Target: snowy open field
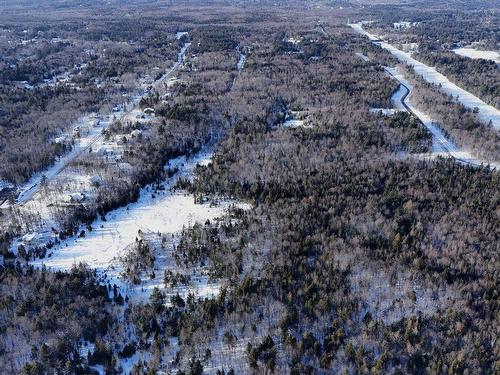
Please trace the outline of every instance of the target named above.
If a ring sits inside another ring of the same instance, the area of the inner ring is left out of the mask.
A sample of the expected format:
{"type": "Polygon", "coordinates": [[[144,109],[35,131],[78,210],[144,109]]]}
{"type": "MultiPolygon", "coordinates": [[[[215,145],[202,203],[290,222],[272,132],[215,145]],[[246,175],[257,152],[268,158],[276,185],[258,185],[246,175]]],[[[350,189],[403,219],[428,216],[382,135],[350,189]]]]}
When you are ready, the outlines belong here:
{"type": "MultiPolygon", "coordinates": [[[[69,270],[74,264],[85,263],[101,272],[106,273],[110,282],[121,286],[129,292],[131,287],[120,280],[120,274],[123,270],[119,265],[118,258],[124,255],[124,250],[139,237],[139,232],[146,233],[178,233],[184,228],[198,222],[203,223],[207,220],[212,220],[223,215],[227,208],[233,203],[226,201],[219,202],[215,207],[207,203],[195,205],[193,196],[182,192],[175,192],[171,190],[180,177],[188,178],[197,164],[206,164],[209,160],[210,154],[203,152],[191,158],[180,157],[171,161],[167,166],[173,168],[178,167],[179,171],[175,176],[165,181],[162,186],[163,190],[157,191],[149,185],[141,189],[140,197],[137,202],[115,210],[106,215],[105,220],[99,219],[92,224],[93,231],[87,233],[84,238],[70,238],[51,249],[52,256],[32,262],[37,267],[45,266],[55,270],[69,270]]],[[[211,295],[217,291],[212,290],[206,279],[200,278],[199,283],[205,287],[201,294],[211,295]]],[[[150,282],[148,286],[136,288],[137,295],[145,292],[149,297],[152,288],[159,285],[150,282]]]]}
{"type": "Polygon", "coordinates": [[[312,126],[311,122],[309,118],[309,115],[307,111],[289,111],[286,115],[285,120],[280,126],[284,128],[299,128],[297,127],[311,128],[312,126]]]}
{"type": "MultiPolygon", "coordinates": [[[[94,222],[90,231],[84,226],[85,236],[68,238],[52,247],[45,258],[36,260],[31,263],[38,267],[44,266],[56,270],[69,270],[74,264],[85,263],[107,277],[108,281],[117,285],[123,290],[138,296],[148,297],[153,287],[162,285],[163,272],[159,272],[156,278],[145,280],[138,286],[131,285],[122,279],[123,266],[120,262],[128,247],[144,234],[177,233],[196,222],[202,223],[222,216],[233,202],[223,201],[216,204],[195,204],[193,196],[183,192],[174,192],[173,188],[180,177],[189,179],[196,164],[204,165],[210,162],[211,155],[207,150],[189,158],[181,157],[168,162],[164,169],[178,170],[174,176],[163,181],[160,187],[149,185],[141,189],[138,201],[115,210],[94,222]]],[[[54,219],[55,211],[52,207],[60,203],[62,198],[72,191],[84,191],[88,197],[92,192],[88,177],[84,172],[68,166],[83,151],[97,151],[97,156],[101,155],[99,149],[112,150],[112,159],[119,158],[123,148],[113,140],[103,139],[102,130],[108,127],[113,116],[126,120],[134,120],[142,112],[137,109],[138,102],[144,96],[148,96],[148,90],[141,90],[139,94],[132,99],[132,104],[118,109],[106,119],[95,122],[92,116],[81,120],[81,128],[85,130],[79,139],[76,147],[47,171],[33,178],[18,199],[18,203],[24,203],[20,208],[35,212],[40,216],[39,221],[44,228],[35,228],[46,236],[37,235],[36,246],[54,240],[48,228],[58,225],[54,219]],[[48,205],[48,193],[39,191],[42,174],[47,177],[52,187],[64,185],[64,189],[60,188],[53,192],[49,191],[52,204],[48,205]]],[[[201,274],[193,275],[194,290],[190,285],[178,288],[182,295],[191,292],[204,298],[218,293],[220,285],[208,283],[208,277],[201,274]]],[[[178,55],[178,62],[152,85],[158,87],[182,64],[189,43],[185,43],[178,55]]],[[[12,248],[15,252],[19,244],[26,243],[23,237],[15,240],[12,248]]],[[[245,56],[240,53],[239,70],[243,69],[245,56]]],[[[162,263],[154,266],[167,267],[162,263]]],[[[179,33],[178,37],[182,37],[186,33],[179,33]]]]}
{"type": "MultiPolygon", "coordinates": [[[[195,166],[209,163],[211,154],[205,151],[188,158],[182,156],[167,163],[165,169],[179,170],[174,176],[165,180],[160,187],[149,185],[141,189],[138,201],[113,211],[93,223],[91,231],[82,226],[86,233],[82,238],[68,238],[50,249],[46,258],[33,261],[34,266],[44,266],[56,270],[69,270],[74,264],[85,263],[106,276],[108,281],[118,285],[129,294],[148,297],[153,287],[161,286],[163,273],[159,272],[156,278],[144,281],[140,286],[130,285],[120,277],[123,270],[120,260],[129,245],[134,243],[142,234],[161,233],[177,233],[196,222],[203,222],[222,216],[231,203],[226,201],[220,202],[216,205],[194,203],[194,197],[183,192],[174,192],[172,189],[179,177],[190,177],[195,166]]],[[[134,96],[128,110],[121,107],[108,117],[97,122],[92,115],[81,120],[82,135],[78,138],[76,147],[48,170],[32,179],[18,199],[19,208],[37,213],[38,221],[42,227],[36,229],[36,245],[42,245],[46,242],[54,240],[49,228],[58,226],[55,218],[57,210],[64,198],[74,192],[84,192],[87,198],[92,195],[92,187],[89,183],[89,176],[71,164],[83,151],[92,151],[98,157],[115,160],[120,160],[123,146],[117,144],[115,139],[105,139],[101,132],[108,127],[113,117],[133,121],[143,112],[138,110],[137,104],[141,98],[148,95],[148,91],[141,88],[140,94],[134,96]],[[42,174],[47,177],[51,188],[43,192],[39,189],[42,174]],[[106,151],[102,156],[100,150],[106,151]]],[[[198,274],[193,278],[195,289],[188,285],[177,288],[183,294],[191,293],[203,297],[218,294],[220,284],[210,284],[206,276],[198,274]]],[[[178,62],[152,85],[157,87],[166,81],[183,61],[189,43],[185,43],[178,55],[178,62]]],[[[23,236],[14,242],[12,249],[17,249],[18,245],[26,242],[23,236]]],[[[245,57],[242,53],[239,68],[243,68],[245,57]]],[[[167,264],[159,264],[162,268],[167,264]]]]}
{"type": "Polygon", "coordinates": [[[491,60],[497,63],[498,64],[500,64],[500,53],[496,51],[487,51],[477,50],[473,48],[469,48],[465,47],[466,48],[461,48],[455,49],[452,51],[459,55],[470,58],[475,59],[484,59],[491,60]]]}
{"type": "Polygon", "coordinates": [[[436,71],[436,69],[428,66],[412,58],[410,53],[404,52],[385,42],[379,42],[380,38],[365,31],[361,23],[349,25],[357,32],[368,37],[371,40],[390,52],[402,62],[408,65],[413,66],[416,73],[424,78],[428,82],[433,84],[440,85],[440,89],[447,94],[452,95],[459,102],[470,109],[479,108],[478,116],[484,121],[488,122],[491,121],[494,128],[500,130],[500,110],[497,109],[485,103],[480,99],[472,94],[449,81],[444,75],[436,71]]]}

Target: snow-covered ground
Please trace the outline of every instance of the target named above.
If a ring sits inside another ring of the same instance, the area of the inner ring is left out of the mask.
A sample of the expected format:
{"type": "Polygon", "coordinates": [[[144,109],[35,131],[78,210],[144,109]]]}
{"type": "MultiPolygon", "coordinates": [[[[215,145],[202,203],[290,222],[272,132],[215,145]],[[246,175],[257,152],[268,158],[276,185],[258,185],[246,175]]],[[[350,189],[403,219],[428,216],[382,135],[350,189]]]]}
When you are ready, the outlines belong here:
{"type": "Polygon", "coordinates": [[[176,35],[176,39],[179,40],[184,36],[188,34],[188,32],[183,31],[181,32],[177,32],[176,35]]]}
{"type": "Polygon", "coordinates": [[[290,112],[286,114],[285,121],[279,126],[286,128],[294,128],[303,127],[308,128],[313,127],[308,118],[308,115],[306,111],[290,111],[290,112]]]}
{"type": "Polygon", "coordinates": [[[491,60],[497,63],[498,64],[500,64],[500,53],[496,51],[489,51],[477,50],[473,48],[469,48],[465,47],[466,48],[462,48],[454,49],[453,52],[459,55],[470,58],[475,59],[484,59],[491,60]]]}
{"type": "MultiPolygon", "coordinates": [[[[118,257],[122,256],[125,248],[139,237],[139,231],[146,233],[176,233],[195,222],[203,223],[207,220],[212,220],[222,215],[231,203],[227,201],[220,202],[217,206],[212,207],[208,204],[195,204],[193,196],[183,193],[170,191],[180,177],[189,177],[194,167],[199,163],[204,163],[210,155],[206,151],[188,159],[180,157],[169,162],[169,167],[179,169],[175,176],[167,180],[163,184],[164,190],[159,192],[153,191],[153,186],[147,186],[142,189],[138,201],[127,206],[115,210],[106,215],[105,220],[99,219],[92,224],[93,231],[87,233],[84,238],[70,238],[51,249],[52,256],[32,262],[39,267],[43,265],[51,269],[68,270],[75,264],[82,262],[99,271],[106,272],[109,280],[118,285],[125,285],[119,279],[119,273],[122,271],[118,265],[118,257]]],[[[147,290],[148,296],[151,290],[147,290]]]]}
{"type": "Polygon", "coordinates": [[[394,108],[370,108],[370,112],[374,114],[387,116],[391,116],[395,114],[398,110],[394,108]]]}
{"type": "Polygon", "coordinates": [[[452,95],[459,102],[469,109],[477,108],[479,110],[478,117],[487,122],[491,121],[494,128],[500,130],[500,110],[497,109],[485,103],[480,99],[472,94],[449,81],[444,75],[436,71],[436,69],[428,66],[412,58],[410,53],[405,52],[398,49],[388,43],[381,41],[378,36],[371,34],[364,30],[361,23],[349,25],[357,32],[368,37],[371,40],[390,52],[401,61],[408,65],[413,66],[416,73],[424,78],[428,82],[434,84],[439,85],[440,89],[447,94],[452,95]]]}
{"type": "MultiPolygon", "coordinates": [[[[165,292],[168,297],[178,294],[185,299],[189,293],[198,298],[206,298],[215,296],[220,292],[221,283],[210,279],[203,269],[182,270],[190,277],[190,283],[172,288],[165,288],[163,281],[164,269],[177,270],[173,257],[167,250],[155,253],[154,277],[151,278],[149,273],[141,277],[141,283],[137,285],[125,280],[124,276],[125,266],[122,260],[135,242],[146,237],[163,238],[164,234],[176,234],[197,222],[202,223],[222,216],[232,204],[248,210],[249,206],[228,201],[220,201],[215,205],[211,203],[195,204],[193,195],[171,190],[179,178],[190,178],[195,165],[205,165],[210,162],[211,155],[207,152],[202,152],[190,158],[180,157],[169,162],[164,168],[179,169],[174,176],[165,180],[159,189],[150,185],[142,188],[138,201],[108,213],[104,219],[94,221],[91,232],[84,225],[80,229],[87,231],[83,238],[71,237],[52,247],[45,258],[30,262],[37,267],[46,267],[53,270],[70,270],[74,264],[84,263],[96,270],[112,285],[117,285],[122,293],[135,300],[147,300],[155,286],[165,292]]],[[[38,232],[38,242],[55,241],[49,230],[47,233],[38,232]]],[[[18,244],[25,241],[21,237],[11,246],[14,252],[18,244]]],[[[34,200],[27,203],[32,204],[34,200]]]]}
{"type": "MultiPolygon", "coordinates": [[[[40,185],[43,177],[45,177],[48,182],[60,173],[69,162],[73,160],[79,155],[90,147],[102,137],[102,130],[108,127],[112,119],[112,115],[109,115],[107,119],[100,121],[98,126],[93,126],[96,120],[93,115],[87,115],[80,119],[75,125],[75,127],[84,127],[88,129],[88,133],[80,137],[75,139],[75,143],[71,151],[56,160],[54,164],[46,170],[36,174],[21,188],[21,192],[18,196],[17,203],[24,204],[33,197],[33,195],[39,191],[40,185]]],[[[122,114],[122,109],[118,112],[113,115],[122,114]]]]}
{"type": "Polygon", "coordinates": [[[391,98],[391,100],[393,103],[395,109],[402,111],[406,111],[406,107],[402,104],[404,100],[408,94],[408,89],[404,86],[400,84],[398,88],[393,94],[391,98]]]}
{"type": "MultiPolygon", "coordinates": [[[[178,295],[184,299],[190,294],[198,298],[205,299],[217,296],[220,292],[222,285],[220,280],[215,280],[210,278],[210,269],[208,265],[201,266],[179,262],[177,256],[175,249],[179,244],[179,234],[165,233],[160,234],[151,232],[144,234],[144,232],[139,236],[148,246],[155,258],[153,267],[148,270],[142,271],[139,277],[141,281],[139,285],[130,284],[126,284],[124,291],[131,298],[143,300],[148,300],[154,288],[157,288],[165,294],[167,306],[171,304],[171,298],[178,295]],[[188,279],[184,282],[179,281],[173,285],[169,283],[166,286],[164,277],[167,270],[171,275],[182,275],[188,279]]],[[[224,202],[216,207],[222,214],[228,207],[228,202],[224,202]]],[[[135,242],[125,251],[134,253],[135,242]]],[[[120,264],[125,266],[131,264],[120,257],[120,264]]],[[[212,221],[217,218],[209,217],[210,212],[207,212],[207,219],[212,221]]],[[[192,223],[189,218],[185,224],[186,228],[192,223]]],[[[208,205],[202,205],[201,209],[206,208],[208,205]]]]}
{"type": "Polygon", "coordinates": [[[303,120],[287,119],[282,125],[282,127],[289,128],[293,128],[302,127],[304,126],[304,122],[303,120]]]}
{"type": "Polygon", "coordinates": [[[236,49],[239,55],[239,60],[237,64],[237,67],[238,71],[242,71],[244,67],[246,60],[246,55],[241,52],[239,44],[236,49]]]}

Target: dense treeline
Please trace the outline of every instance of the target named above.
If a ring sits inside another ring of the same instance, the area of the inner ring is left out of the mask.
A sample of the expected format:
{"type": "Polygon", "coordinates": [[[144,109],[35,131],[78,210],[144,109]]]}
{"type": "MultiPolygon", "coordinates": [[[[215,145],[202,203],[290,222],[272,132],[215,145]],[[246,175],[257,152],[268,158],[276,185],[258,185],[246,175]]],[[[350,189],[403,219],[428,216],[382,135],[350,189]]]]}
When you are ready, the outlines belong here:
{"type": "Polygon", "coordinates": [[[439,123],[440,127],[455,141],[463,147],[467,149],[472,150],[474,154],[487,160],[494,161],[500,160],[500,135],[498,131],[494,129],[490,123],[485,123],[478,118],[474,111],[466,108],[461,104],[456,102],[452,97],[443,93],[436,87],[426,82],[407,70],[408,74],[413,77],[413,81],[415,85],[411,100],[420,108],[421,108],[439,123]]]}
{"type": "MultiPolygon", "coordinates": [[[[434,163],[395,161],[391,155],[398,150],[413,120],[403,113],[383,121],[363,111],[345,113],[343,100],[364,106],[361,92],[353,91],[349,84],[333,85],[339,77],[334,74],[322,85],[308,86],[314,79],[293,80],[294,70],[280,71],[281,56],[261,53],[271,74],[260,65],[259,50],[248,61],[247,69],[233,89],[238,91],[245,74],[265,74],[277,92],[291,87],[280,73],[301,88],[300,102],[314,114],[314,128],[292,130],[276,128],[276,116],[268,117],[272,112],[284,110],[289,101],[287,96],[268,107],[261,118],[239,118],[209,166],[198,168],[196,181],[191,189],[197,196],[221,194],[251,201],[257,207],[236,226],[206,224],[185,232],[175,252],[187,262],[208,262],[219,277],[230,279],[230,289],[217,299],[198,304],[173,298],[171,308],[162,308],[162,294],[157,291],[150,304],[133,309],[134,319],[145,335],[161,337],[167,333],[179,337],[183,349],[170,366],[181,366],[188,372],[214,364],[204,348],[213,348],[219,340],[215,332],[224,331],[224,342],[229,348],[245,346],[246,364],[228,351],[234,371],[310,373],[321,371],[380,373],[399,371],[406,373],[461,373],[465,367],[474,373],[489,373],[494,365],[495,351],[489,335],[495,324],[495,199],[499,174],[484,170],[467,168],[446,160],[434,163]],[[397,304],[398,288],[382,285],[387,294],[378,297],[378,304],[371,303],[370,291],[354,292],[361,279],[369,283],[371,266],[394,280],[390,282],[401,286],[406,307],[395,321],[377,305],[397,304]],[[335,102],[324,111],[315,111],[308,93],[322,92],[323,87],[330,87],[337,97],[331,102],[325,89],[322,104],[335,102]],[[410,280],[424,275],[429,279],[421,289],[414,289],[410,280]],[[487,296],[478,306],[477,295],[487,296]],[[401,269],[409,274],[403,278],[397,274],[401,269]],[[434,293],[444,287],[445,297],[434,293]]],[[[351,70],[359,81],[378,78],[364,74],[365,67],[351,70]]],[[[288,63],[292,67],[307,77],[307,65],[288,63]]],[[[427,134],[419,131],[413,136],[416,141],[425,143],[427,134]]],[[[165,354],[168,346],[159,340],[156,345],[165,354]]],[[[342,71],[342,65],[335,65],[329,60],[330,69],[342,71]]],[[[349,55],[335,56],[336,63],[349,55]]],[[[152,369],[161,365],[157,362],[151,362],[152,369]]],[[[314,69],[321,75],[321,66],[314,69]]]]}
{"type": "MultiPolygon", "coordinates": [[[[413,92],[409,98],[411,102],[415,104],[418,109],[427,114],[437,122],[446,135],[463,148],[472,151],[473,154],[488,161],[495,162],[500,159],[499,140],[500,135],[490,124],[480,120],[477,115],[475,110],[468,109],[449,95],[442,92],[438,87],[427,82],[415,73],[412,68],[399,64],[399,68],[403,69],[405,77],[409,79],[414,87],[413,92]]],[[[387,51],[379,47],[373,47],[368,48],[364,46],[362,50],[367,52],[371,58],[370,64],[384,64],[391,60],[391,54],[387,51]]],[[[410,133],[405,133],[407,137],[410,133]]]]}
{"type": "Polygon", "coordinates": [[[192,53],[203,53],[208,52],[234,50],[238,44],[238,42],[232,38],[234,32],[233,28],[228,26],[222,27],[204,26],[196,29],[192,36],[193,46],[192,53]]]}
{"type": "Polygon", "coordinates": [[[0,309],[2,338],[0,342],[0,350],[3,358],[0,365],[1,371],[6,373],[12,372],[27,374],[36,374],[51,373],[54,369],[77,374],[89,373],[89,369],[81,357],[80,342],[94,342],[98,336],[106,335],[113,321],[108,295],[107,287],[101,285],[94,271],[82,266],[75,267],[69,273],[59,272],[55,273],[30,267],[19,266],[0,267],[1,288],[0,309]],[[19,365],[23,369],[19,372],[19,365]]]}
{"type": "MultiPolygon", "coordinates": [[[[275,132],[255,131],[249,133],[237,131],[231,136],[211,166],[200,170],[195,191],[210,193],[217,192],[252,200],[258,204],[253,232],[272,240],[263,268],[254,281],[265,288],[256,288],[251,306],[258,306],[269,298],[285,305],[287,313],[271,319],[284,322],[273,333],[294,361],[284,361],[281,371],[309,372],[319,368],[328,369],[350,368],[358,372],[385,372],[394,367],[408,373],[441,373],[447,370],[457,374],[467,367],[474,373],[489,373],[494,365],[495,349],[491,344],[491,331],[495,325],[495,238],[495,193],[498,183],[498,174],[459,166],[451,162],[439,162],[435,164],[399,162],[374,162],[372,158],[342,158],[348,152],[324,134],[319,137],[312,134],[280,138],[279,145],[295,152],[275,153],[272,158],[264,157],[277,141],[275,132]],[[378,264],[379,272],[390,274],[400,267],[415,275],[424,275],[432,280],[430,289],[443,288],[460,291],[461,297],[438,306],[422,310],[420,314],[404,316],[396,325],[385,324],[383,319],[374,319],[376,306],[359,311],[359,304],[348,285],[354,281],[351,269],[361,259],[366,263],[378,264]],[[460,338],[450,339],[449,333],[457,323],[461,321],[460,338]],[[308,151],[313,149],[316,156],[312,159],[308,151]],[[481,350],[476,349],[476,342],[481,342],[481,350]],[[477,296],[487,296],[478,303],[477,296]]],[[[240,297],[227,303],[232,307],[243,303],[240,297]]]]}
{"type": "Polygon", "coordinates": [[[371,27],[382,28],[384,34],[389,36],[393,40],[398,40],[404,43],[416,43],[425,48],[437,48],[444,47],[448,48],[458,45],[468,45],[475,43],[481,48],[492,50],[498,49],[497,27],[499,18],[495,1],[483,0],[472,3],[450,0],[447,5],[443,2],[439,3],[428,1],[400,4],[392,4],[385,6],[371,8],[369,17],[373,17],[375,21],[371,27]],[[402,21],[415,22],[416,24],[408,29],[396,30],[393,24],[402,21]],[[422,6],[426,8],[425,12],[420,11],[422,6]]]}
{"type": "MultiPolygon", "coordinates": [[[[247,370],[301,373],[323,371],[366,373],[462,373],[466,368],[473,373],[491,373],[495,365],[496,349],[491,343],[496,307],[495,210],[498,173],[460,166],[451,161],[440,161],[433,164],[391,160],[396,138],[381,127],[369,127],[330,107],[329,116],[317,114],[315,130],[280,130],[263,123],[240,122],[235,126],[208,167],[200,167],[192,191],[198,194],[225,194],[253,202],[257,207],[236,231],[245,239],[241,243],[247,250],[222,246],[210,246],[215,229],[206,227],[205,234],[195,236],[192,253],[207,247],[211,261],[231,256],[227,266],[216,263],[221,270],[233,265],[233,254],[243,253],[240,283],[231,287],[218,321],[236,342],[231,345],[247,345],[247,370]],[[398,288],[382,285],[386,293],[376,297],[375,305],[370,291],[352,293],[360,279],[370,283],[370,267],[395,279],[408,305],[394,322],[387,313],[380,313],[378,305],[397,304],[398,288]],[[410,280],[420,276],[429,280],[417,290],[410,280]],[[246,323],[259,321],[253,335],[246,323]],[[441,288],[446,290],[444,297],[434,293],[441,288]],[[402,270],[408,273],[404,278],[397,274],[402,270]]],[[[208,323],[189,335],[196,337],[212,327],[208,323]]],[[[227,275],[234,281],[234,271],[227,275]]],[[[387,121],[397,124],[397,118],[387,121]]]]}
{"type": "Polygon", "coordinates": [[[82,110],[87,111],[97,111],[105,97],[104,90],[91,87],[83,92],[70,87],[60,86],[38,88],[32,91],[11,87],[0,88],[0,101],[3,105],[3,116],[0,116],[0,175],[2,179],[18,183],[24,182],[36,172],[50,166],[56,158],[72,147],[71,145],[55,144],[52,140],[68,129],[82,114],[82,110]]]}
{"type": "MultiPolygon", "coordinates": [[[[119,146],[123,147],[123,153],[119,159],[121,165],[125,165],[125,169],[118,168],[115,157],[102,156],[97,152],[84,153],[72,162],[70,167],[83,171],[87,175],[97,175],[105,177],[98,185],[93,187],[92,200],[87,199],[84,205],[56,205],[54,217],[58,224],[58,238],[62,239],[80,233],[79,227],[82,223],[88,226],[98,217],[102,217],[111,210],[137,200],[140,188],[146,184],[155,182],[176,172],[176,168],[165,167],[168,161],[182,155],[188,156],[198,151],[205,145],[216,140],[230,124],[224,112],[220,96],[228,93],[234,80],[237,58],[236,51],[215,51],[199,54],[196,60],[188,62],[179,73],[187,78],[172,88],[169,96],[165,95],[165,88],[163,84],[153,86],[148,96],[138,104],[143,107],[152,106],[155,110],[155,115],[148,124],[130,120],[114,121],[103,134],[105,139],[116,140],[119,146]],[[139,137],[130,138],[130,133],[138,128],[144,133],[139,137]],[[222,63],[213,64],[212,58],[222,63]]],[[[32,228],[33,224],[31,216],[10,211],[8,215],[13,218],[4,223],[4,230],[12,237],[25,227],[32,228]]],[[[50,254],[45,247],[26,251],[27,260],[50,254]]],[[[24,170],[7,164],[5,168],[19,174],[24,170]]],[[[31,153],[30,157],[37,157],[27,148],[25,153],[31,153]]],[[[12,153],[4,157],[16,158],[16,154],[12,153]]],[[[47,159],[37,160],[50,165],[47,159]]],[[[90,77],[89,72],[81,75],[90,77]]]]}

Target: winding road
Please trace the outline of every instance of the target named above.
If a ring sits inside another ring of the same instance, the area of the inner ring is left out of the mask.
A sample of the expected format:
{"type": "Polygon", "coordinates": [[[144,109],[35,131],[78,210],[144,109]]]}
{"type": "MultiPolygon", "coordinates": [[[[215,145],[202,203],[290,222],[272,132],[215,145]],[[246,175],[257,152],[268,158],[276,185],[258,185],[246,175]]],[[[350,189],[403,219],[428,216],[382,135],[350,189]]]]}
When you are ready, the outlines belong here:
{"type": "MultiPolygon", "coordinates": [[[[493,162],[479,159],[469,152],[462,149],[447,137],[440,127],[438,123],[425,113],[419,110],[407,100],[412,93],[413,87],[411,83],[395,68],[384,67],[386,72],[400,83],[400,87],[393,97],[394,104],[399,109],[407,110],[420,120],[423,125],[431,132],[433,140],[432,152],[426,155],[419,155],[425,158],[433,158],[439,156],[452,157],[461,163],[475,166],[488,165],[494,169],[500,168],[500,164],[493,162]]],[[[478,117],[487,122],[491,121],[492,126],[496,129],[500,129],[500,111],[484,102],[475,96],[452,83],[443,75],[437,72],[435,68],[430,67],[412,58],[410,54],[399,50],[391,45],[385,42],[377,36],[369,33],[363,29],[363,23],[347,24],[357,32],[367,37],[373,43],[389,51],[399,60],[404,63],[413,67],[416,73],[423,77],[426,81],[439,86],[441,90],[456,97],[456,100],[468,108],[472,109],[476,108],[479,109],[478,117]]],[[[366,61],[366,57],[358,53],[359,57],[366,61]]]]}
{"type": "Polygon", "coordinates": [[[413,67],[414,71],[428,82],[437,85],[445,93],[453,96],[457,101],[461,103],[466,107],[472,110],[477,108],[479,118],[486,122],[490,122],[495,129],[500,130],[500,110],[492,106],[487,104],[479,98],[451,82],[447,77],[440,73],[434,68],[426,65],[412,57],[411,54],[400,50],[383,40],[379,37],[368,32],[363,29],[363,23],[357,23],[347,25],[360,34],[369,38],[371,42],[388,51],[401,62],[413,67]]]}
{"type": "Polygon", "coordinates": [[[414,115],[429,131],[432,135],[433,142],[432,151],[429,155],[423,155],[423,157],[432,158],[438,156],[445,156],[452,157],[461,163],[476,166],[489,165],[493,168],[500,167],[499,163],[493,163],[483,160],[478,159],[470,153],[459,148],[460,147],[450,140],[439,127],[438,123],[433,120],[426,114],[419,110],[408,100],[413,91],[413,85],[400,73],[394,68],[384,67],[385,71],[393,78],[399,82],[400,88],[393,97],[396,107],[403,108],[414,115]]]}

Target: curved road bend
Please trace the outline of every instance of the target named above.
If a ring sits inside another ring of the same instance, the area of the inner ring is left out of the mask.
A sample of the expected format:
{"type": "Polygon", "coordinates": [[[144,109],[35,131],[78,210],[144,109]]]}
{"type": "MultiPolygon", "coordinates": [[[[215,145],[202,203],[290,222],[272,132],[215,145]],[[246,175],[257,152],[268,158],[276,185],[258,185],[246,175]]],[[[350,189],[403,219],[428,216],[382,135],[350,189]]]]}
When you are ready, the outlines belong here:
{"type": "Polygon", "coordinates": [[[408,101],[408,97],[413,93],[413,87],[396,69],[385,67],[384,69],[390,76],[398,81],[405,91],[398,99],[403,108],[414,115],[431,133],[433,138],[432,154],[452,157],[459,162],[475,166],[488,165],[488,164],[494,169],[499,167],[499,163],[490,163],[486,161],[478,159],[468,152],[462,150],[450,140],[446,136],[440,128],[438,124],[427,115],[419,110],[412,104],[408,101]]]}

